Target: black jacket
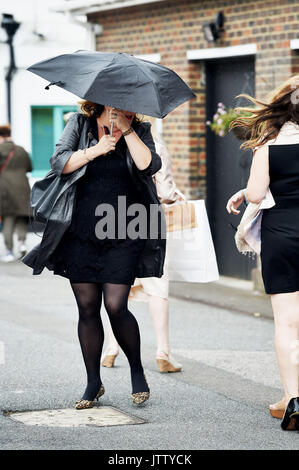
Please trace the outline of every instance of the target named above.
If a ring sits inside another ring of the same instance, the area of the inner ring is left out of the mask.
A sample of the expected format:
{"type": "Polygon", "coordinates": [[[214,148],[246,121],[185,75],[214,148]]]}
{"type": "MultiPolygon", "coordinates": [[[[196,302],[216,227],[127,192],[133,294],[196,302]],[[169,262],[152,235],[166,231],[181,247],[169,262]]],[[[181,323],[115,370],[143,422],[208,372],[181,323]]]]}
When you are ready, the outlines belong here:
{"type": "MultiPolygon", "coordinates": [[[[71,222],[76,190],[76,182],[86,172],[87,164],[71,173],[63,174],[62,170],[70,157],[76,150],[94,146],[98,141],[98,132],[96,119],[87,117],[81,113],[74,113],[69,120],[50,160],[52,172],[64,180],[60,194],[54,206],[44,230],[42,241],[22,258],[22,262],[32,268],[34,275],[40,274],[46,266],[50,271],[55,268],[49,259],[71,222]]],[[[161,215],[156,238],[147,238],[144,249],[141,255],[137,269],[136,277],[162,277],[166,244],[166,225],[165,218],[152,177],[161,167],[161,158],[156,152],[154,143],[150,129],[151,122],[142,122],[133,125],[135,132],[148,147],[151,151],[152,157],[150,165],[144,170],[139,171],[127,147],[126,159],[129,171],[132,178],[132,183],[136,185],[143,197],[145,204],[149,209],[151,203],[159,206],[161,215]]]]}

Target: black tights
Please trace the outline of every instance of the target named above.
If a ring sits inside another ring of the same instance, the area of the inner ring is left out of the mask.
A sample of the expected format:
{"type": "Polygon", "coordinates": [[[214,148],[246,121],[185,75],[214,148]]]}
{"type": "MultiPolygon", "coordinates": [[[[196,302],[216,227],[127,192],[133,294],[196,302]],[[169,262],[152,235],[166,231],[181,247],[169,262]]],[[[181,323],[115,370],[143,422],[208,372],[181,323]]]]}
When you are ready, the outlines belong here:
{"type": "Polygon", "coordinates": [[[74,283],[70,281],[77,302],[79,314],[78,334],[85,365],[87,374],[87,386],[82,399],[93,400],[99,389],[101,384],[100,369],[100,363],[104,338],[104,332],[100,314],[102,298],[103,294],[105,307],[108,314],[113,332],[118,343],[124,352],[129,362],[131,373],[132,389],[132,393],[135,393],[148,390],[144,377],[140,353],[140,336],[138,324],[134,316],[127,308],[128,297],[131,286],[125,284],[97,283],[74,283]]]}

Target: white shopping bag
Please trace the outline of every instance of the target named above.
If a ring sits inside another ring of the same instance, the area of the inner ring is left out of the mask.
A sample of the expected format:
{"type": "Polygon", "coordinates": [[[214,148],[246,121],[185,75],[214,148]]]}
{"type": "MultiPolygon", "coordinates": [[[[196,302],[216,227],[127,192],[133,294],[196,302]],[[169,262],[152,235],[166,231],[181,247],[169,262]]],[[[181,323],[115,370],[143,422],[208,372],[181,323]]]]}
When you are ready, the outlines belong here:
{"type": "Polygon", "coordinates": [[[167,233],[169,277],[169,281],[196,282],[209,282],[219,280],[219,275],[216,257],[207,214],[204,200],[187,201],[195,204],[196,220],[196,227],[191,229],[177,230],[167,233]]]}

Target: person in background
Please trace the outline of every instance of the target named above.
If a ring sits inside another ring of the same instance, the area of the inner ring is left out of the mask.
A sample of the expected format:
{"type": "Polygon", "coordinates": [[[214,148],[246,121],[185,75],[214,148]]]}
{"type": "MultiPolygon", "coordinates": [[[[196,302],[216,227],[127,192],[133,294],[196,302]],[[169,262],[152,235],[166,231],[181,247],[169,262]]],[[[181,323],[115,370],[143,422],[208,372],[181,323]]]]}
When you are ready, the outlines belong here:
{"type": "MultiPolygon", "coordinates": [[[[153,277],[143,278],[136,278],[135,282],[130,291],[129,300],[143,301],[148,302],[150,315],[151,315],[155,332],[157,345],[156,356],[157,365],[160,372],[180,372],[182,369],[182,365],[176,361],[170,353],[169,338],[169,309],[168,294],[169,288],[167,243],[166,245],[166,253],[164,265],[164,275],[160,278],[153,277]]],[[[152,134],[154,138],[157,153],[161,156],[162,166],[160,170],[152,176],[156,185],[157,193],[161,203],[171,204],[186,199],[176,186],[173,175],[170,156],[166,146],[160,134],[156,131],[152,122],[152,134]]],[[[114,366],[115,359],[119,353],[119,346],[114,336],[110,324],[108,345],[102,361],[102,365],[109,368],[114,366]]],[[[152,118],[146,118],[151,121],[152,118]]]]}
{"type": "Polygon", "coordinates": [[[19,145],[15,145],[11,138],[11,129],[9,124],[0,126],[0,215],[2,222],[2,230],[6,249],[6,253],[0,257],[2,262],[10,262],[25,255],[27,250],[25,244],[28,227],[30,188],[29,182],[26,173],[32,171],[32,166],[30,158],[25,149],[19,145]],[[13,252],[13,237],[15,230],[18,237],[18,249],[16,258],[13,252]]]}

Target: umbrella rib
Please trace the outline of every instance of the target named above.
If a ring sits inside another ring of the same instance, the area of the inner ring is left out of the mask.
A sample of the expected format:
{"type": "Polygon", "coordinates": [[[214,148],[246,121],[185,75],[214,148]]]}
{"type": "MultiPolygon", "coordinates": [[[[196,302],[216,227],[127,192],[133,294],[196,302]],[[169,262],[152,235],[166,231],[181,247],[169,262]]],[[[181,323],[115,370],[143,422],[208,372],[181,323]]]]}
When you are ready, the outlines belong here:
{"type": "MultiPolygon", "coordinates": [[[[115,54],[111,60],[107,65],[106,67],[111,65],[114,60],[115,60],[116,56],[116,54],[117,54],[119,53],[115,53],[115,54]]],[[[87,95],[94,84],[93,82],[85,93],[85,95],[87,95]]]]}

